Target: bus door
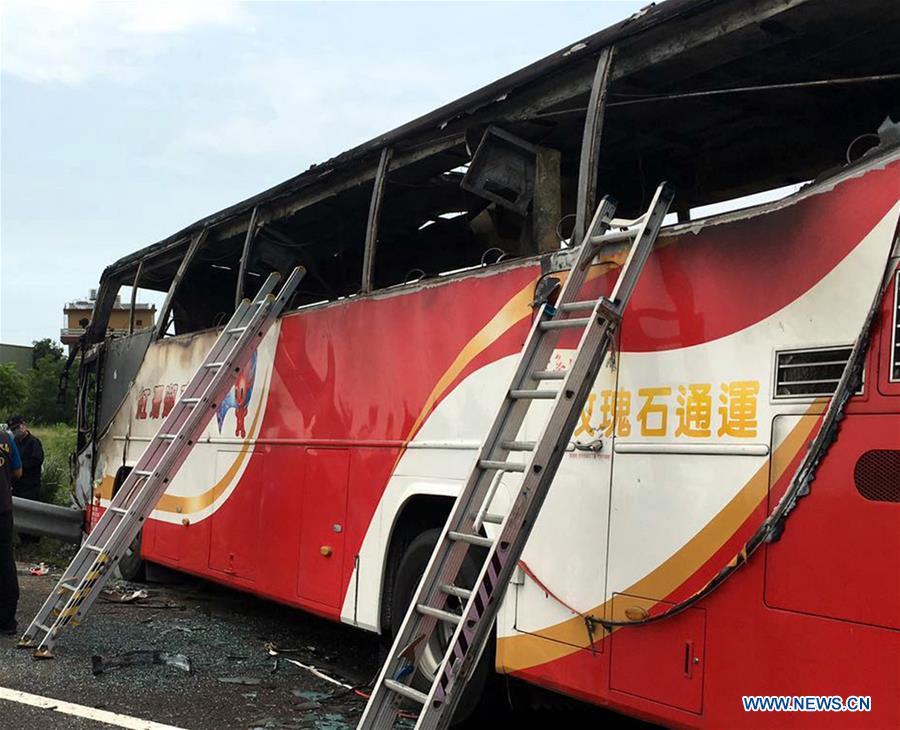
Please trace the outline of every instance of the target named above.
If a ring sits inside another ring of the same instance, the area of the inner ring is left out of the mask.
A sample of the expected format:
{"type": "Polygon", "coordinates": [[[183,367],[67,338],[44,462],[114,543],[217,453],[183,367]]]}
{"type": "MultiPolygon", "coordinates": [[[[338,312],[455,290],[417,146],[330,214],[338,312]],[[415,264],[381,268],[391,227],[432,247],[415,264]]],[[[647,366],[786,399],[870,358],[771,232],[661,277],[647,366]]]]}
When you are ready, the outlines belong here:
{"type": "MultiPolygon", "coordinates": [[[[676,243],[650,256],[621,326],[622,347],[617,398],[617,437],[614,445],[605,616],[616,621],[631,621],[661,612],[702,587],[740,548],[740,535],[748,521],[763,519],[771,420],[767,381],[771,365],[771,350],[750,335],[703,340],[706,309],[721,303],[700,300],[694,287],[697,280],[714,280],[719,273],[695,241],[677,256],[676,243]]],[[[615,631],[609,637],[609,688],[698,713],[702,710],[706,631],[706,608],[693,606],[670,619],[638,628],[615,631]]]]}
{"type": "MultiPolygon", "coordinates": [[[[605,582],[610,480],[612,465],[612,446],[615,435],[615,398],[617,375],[617,357],[608,355],[580,415],[569,445],[522,555],[520,567],[513,579],[516,590],[515,629],[520,632],[588,650],[589,635],[584,622],[576,612],[588,614],[602,604],[605,582]]],[[[531,406],[525,426],[527,440],[536,440],[548,416],[541,401],[531,406]]],[[[561,340],[550,362],[550,369],[565,369],[574,355],[577,340],[561,340]]],[[[542,651],[539,644],[531,644],[536,652],[542,651]]]]}

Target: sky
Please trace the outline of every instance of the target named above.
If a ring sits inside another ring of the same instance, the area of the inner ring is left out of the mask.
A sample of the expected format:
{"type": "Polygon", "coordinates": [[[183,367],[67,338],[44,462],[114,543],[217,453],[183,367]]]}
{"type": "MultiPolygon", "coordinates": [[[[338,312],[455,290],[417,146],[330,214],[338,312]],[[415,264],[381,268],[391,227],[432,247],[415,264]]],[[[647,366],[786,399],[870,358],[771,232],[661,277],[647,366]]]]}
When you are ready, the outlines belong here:
{"type": "Polygon", "coordinates": [[[43,337],[59,338],[64,303],[87,296],[106,265],[203,217],[284,180],[340,152],[368,140],[628,16],[647,2],[542,3],[84,2],[16,2],[0,2],[0,342],[26,344],[43,337]]]}

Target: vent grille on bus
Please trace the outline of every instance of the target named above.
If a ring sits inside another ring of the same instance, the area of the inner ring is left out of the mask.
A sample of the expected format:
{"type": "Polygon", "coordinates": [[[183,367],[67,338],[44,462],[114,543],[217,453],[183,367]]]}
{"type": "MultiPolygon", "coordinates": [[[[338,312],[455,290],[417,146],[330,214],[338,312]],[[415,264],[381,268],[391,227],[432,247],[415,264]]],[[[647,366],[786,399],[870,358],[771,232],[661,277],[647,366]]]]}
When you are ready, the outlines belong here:
{"type": "Polygon", "coordinates": [[[847,347],[778,352],[776,358],[776,375],[775,398],[822,396],[827,396],[833,394],[849,358],[852,348],[847,347]]]}
{"type": "Polygon", "coordinates": [[[900,381],[900,271],[895,277],[894,305],[893,312],[893,322],[891,358],[891,374],[890,379],[893,381],[900,381]]]}
{"type": "Polygon", "coordinates": [[[854,470],[854,479],[856,488],[865,499],[874,501],[891,502],[900,502],[900,450],[879,449],[865,452],[856,463],[854,470]]]}

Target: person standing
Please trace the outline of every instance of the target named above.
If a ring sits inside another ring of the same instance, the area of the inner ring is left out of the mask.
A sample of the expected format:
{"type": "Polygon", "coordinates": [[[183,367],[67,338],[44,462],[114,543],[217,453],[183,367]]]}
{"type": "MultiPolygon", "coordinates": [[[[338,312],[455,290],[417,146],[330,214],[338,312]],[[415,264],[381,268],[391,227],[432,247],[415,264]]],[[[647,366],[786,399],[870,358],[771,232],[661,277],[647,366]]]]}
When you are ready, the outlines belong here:
{"type": "Polygon", "coordinates": [[[33,500],[40,500],[41,494],[41,475],[44,453],[41,441],[28,430],[26,420],[21,416],[11,416],[8,421],[8,427],[13,434],[22,462],[22,477],[15,484],[13,490],[13,496],[33,500]]]}
{"type": "Polygon", "coordinates": [[[6,431],[0,430],[0,633],[14,636],[17,632],[16,612],[19,595],[19,591],[15,561],[13,553],[13,530],[12,489],[13,481],[22,477],[22,464],[15,441],[6,431]]]}

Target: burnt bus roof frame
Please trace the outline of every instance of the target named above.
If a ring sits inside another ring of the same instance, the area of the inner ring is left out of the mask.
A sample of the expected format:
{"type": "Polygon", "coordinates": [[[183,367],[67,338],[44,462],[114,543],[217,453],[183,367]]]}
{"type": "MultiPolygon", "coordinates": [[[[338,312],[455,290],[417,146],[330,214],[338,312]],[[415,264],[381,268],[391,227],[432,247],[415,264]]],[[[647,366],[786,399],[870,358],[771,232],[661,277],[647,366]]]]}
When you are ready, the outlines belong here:
{"type": "MultiPolygon", "coordinates": [[[[579,174],[578,204],[592,196],[598,170],[599,128],[603,121],[603,95],[609,81],[636,78],[649,69],[661,69],[664,81],[684,74],[686,57],[689,79],[697,69],[726,67],[778,44],[807,42],[786,19],[807,28],[819,13],[866,15],[878,10],[878,27],[897,28],[898,8],[881,6],[874,0],[859,0],[852,8],[830,8],[810,0],[670,0],[662,5],[649,7],[615,25],[443,107],[342,154],[260,194],[214,214],[153,245],[125,257],[107,268],[101,279],[101,289],[116,289],[135,273],[139,262],[166,259],[177,261],[184,247],[203,228],[211,230],[211,240],[222,241],[245,232],[250,211],[259,207],[260,225],[282,218],[350,188],[376,178],[383,150],[392,147],[391,171],[459,145],[468,129],[499,121],[526,120],[568,111],[554,111],[553,106],[591,92],[580,165],[593,173],[579,174]],[[606,80],[601,88],[595,81],[602,73],[597,58],[615,43],[617,52],[614,66],[605,68],[606,80]],[[723,47],[720,41],[727,36],[739,41],[723,47]],[[767,37],[754,45],[760,33],[767,37]],[[697,51],[697,60],[688,51],[697,51]],[[710,47],[718,53],[710,57],[710,47]]],[[[651,151],[660,142],[678,146],[678,136],[663,130],[649,134],[635,129],[634,138],[651,151]]],[[[98,298],[98,319],[89,325],[86,342],[101,341],[106,327],[103,307],[114,292],[98,298]]],[[[718,171],[720,180],[707,183],[721,188],[736,173],[718,171]]],[[[370,233],[377,216],[368,223],[367,238],[375,239],[370,233]]],[[[728,150],[730,139],[721,139],[719,147],[728,150]]],[[[374,197],[370,208],[378,212],[374,197]]],[[[666,85],[655,93],[672,90],[666,85]]],[[[741,187],[732,183],[733,192],[741,187]]],[[[658,172],[650,170],[648,179],[658,172]]]]}

